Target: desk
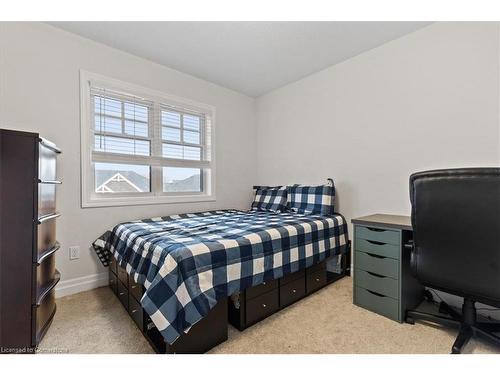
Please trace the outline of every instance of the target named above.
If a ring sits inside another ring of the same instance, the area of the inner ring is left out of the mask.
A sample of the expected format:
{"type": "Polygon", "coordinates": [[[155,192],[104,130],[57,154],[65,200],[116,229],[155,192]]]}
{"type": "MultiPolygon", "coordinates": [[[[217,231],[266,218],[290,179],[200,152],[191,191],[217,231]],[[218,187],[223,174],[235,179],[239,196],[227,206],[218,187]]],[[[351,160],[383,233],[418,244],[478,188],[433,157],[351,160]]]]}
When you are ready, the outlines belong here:
{"type": "Polygon", "coordinates": [[[354,304],[399,322],[404,322],[406,310],[413,309],[422,301],[424,289],[412,275],[410,267],[410,260],[413,236],[410,217],[394,215],[376,214],[357,218],[352,220],[354,227],[354,283],[353,288],[354,304]]]}

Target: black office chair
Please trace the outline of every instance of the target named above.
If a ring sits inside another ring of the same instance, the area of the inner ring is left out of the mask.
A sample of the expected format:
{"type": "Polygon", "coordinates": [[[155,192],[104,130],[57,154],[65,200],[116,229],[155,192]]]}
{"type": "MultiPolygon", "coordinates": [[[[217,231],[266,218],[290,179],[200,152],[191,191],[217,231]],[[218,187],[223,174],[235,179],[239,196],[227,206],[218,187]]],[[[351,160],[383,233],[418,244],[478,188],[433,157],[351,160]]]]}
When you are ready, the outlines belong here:
{"type": "Polygon", "coordinates": [[[418,319],[438,323],[444,325],[459,327],[459,333],[452,347],[452,353],[460,353],[462,349],[473,336],[481,336],[500,346],[500,324],[478,322],[475,304],[477,302],[500,308],[500,168],[469,168],[465,169],[439,170],[416,173],[410,176],[410,196],[412,207],[412,222],[414,237],[414,246],[411,258],[412,270],[419,281],[426,287],[443,291],[464,298],[461,314],[445,303],[441,303],[439,309],[440,314],[407,310],[406,321],[413,324],[418,319]]]}

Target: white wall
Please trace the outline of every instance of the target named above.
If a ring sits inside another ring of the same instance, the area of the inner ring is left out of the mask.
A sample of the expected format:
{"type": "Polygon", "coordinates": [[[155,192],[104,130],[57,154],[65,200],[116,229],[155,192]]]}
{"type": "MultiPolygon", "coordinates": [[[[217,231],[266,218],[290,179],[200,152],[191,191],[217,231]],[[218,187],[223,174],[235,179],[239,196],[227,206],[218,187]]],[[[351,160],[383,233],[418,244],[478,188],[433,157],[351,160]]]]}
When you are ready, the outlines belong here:
{"type": "Polygon", "coordinates": [[[499,164],[499,32],[497,23],[437,23],[274,91],[257,99],[258,182],[262,184],[321,183],[331,176],[336,183],[340,211],[350,218],[377,212],[409,215],[408,177],[412,172],[428,169],[465,166],[493,166],[499,164]]]}
{"type": "MultiPolygon", "coordinates": [[[[500,162],[499,83],[499,27],[497,23],[437,23],[274,91],[257,99],[257,167],[259,184],[323,183],[328,176],[334,178],[337,188],[338,208],[348,219],[377,212],[410,215],[408,179],[412,172],[429,169],[470,166],[498,166],[500,162]]],[[[461,301],[441,292],[447,301],[458,305],[461,301]]],[[[500,319],[500,313],[489,313],[500,319]]]]}
{"type": "Polygon", "coordinates": [[[256,173],[255,153],[256,143],[253,99],[216,85],[193,77],[40,23],[0,23],[0,127],[38,132],[43,136],[55,142],[63,151],[59,166],[59,176],[63,183],[58,192],[58,208],[62,215],[58,223],[58,237],[63,246],[57,257],[57,267],[63,275],[59,295],[78,290],[78,282],[88,287],[107,281],[105,270],[89,247],[92,241],[109,228],[120,222],[132,219],[186,212],[193,212],[219,208],[248,208],[251,197],[251,187],[255,183],[256,173]],[[156,205],[81,209],[80,204],[80,134],[79,69],[83,69],[216,106],[217,201],[208,203],[156,205]],[[78,244],[81,248],[81,259],[70,262],[67,247],[78,244]]]}

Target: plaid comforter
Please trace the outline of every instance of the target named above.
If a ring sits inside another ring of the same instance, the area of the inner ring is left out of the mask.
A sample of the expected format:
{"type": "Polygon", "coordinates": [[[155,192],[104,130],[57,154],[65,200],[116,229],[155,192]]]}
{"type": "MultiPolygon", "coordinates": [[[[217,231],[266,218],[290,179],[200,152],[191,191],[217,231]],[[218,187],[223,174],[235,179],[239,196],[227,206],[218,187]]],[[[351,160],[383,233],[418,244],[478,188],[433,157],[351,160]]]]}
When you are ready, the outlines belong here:
{"type": "Polygon", "coordinates": [[[108,255],[112,254],[136,282],[144,285],[146,290],[141,302],[142,306],[166,340],[170,344],[208,313],[219,300],[269,279],[275,279],[309,266],[331,256],[345,252],[347,241],[347,223],[341,215],[302,215],[294,213],[276,213],[272,212],[223,210],[163,217],[130,222],[117,225],[94,242],[93,246],[102,262],[107,265],[108,255]]]}

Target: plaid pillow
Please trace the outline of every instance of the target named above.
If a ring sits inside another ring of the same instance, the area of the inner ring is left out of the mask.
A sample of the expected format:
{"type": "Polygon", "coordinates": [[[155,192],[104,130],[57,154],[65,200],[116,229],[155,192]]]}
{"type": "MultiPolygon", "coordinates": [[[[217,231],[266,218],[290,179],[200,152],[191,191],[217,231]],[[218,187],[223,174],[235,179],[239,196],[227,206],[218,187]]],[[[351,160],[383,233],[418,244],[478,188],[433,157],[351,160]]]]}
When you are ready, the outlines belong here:
{"type": "Polygon", "coordinates": [[[318,214],[327,215],[335,213],[334,206],[335,190],[333,186],[326,185],[314,186],[293,185],[287,187],[288,192],[289,208],[294,212],[305,214],[318,214]]]}
{"type": "Polygon", "coordinates": [[[252,206],[252,210],[262,211],[283,212],[287,211],[287,187],[281,187],[279,188],[257,188],[252,206]]]}

